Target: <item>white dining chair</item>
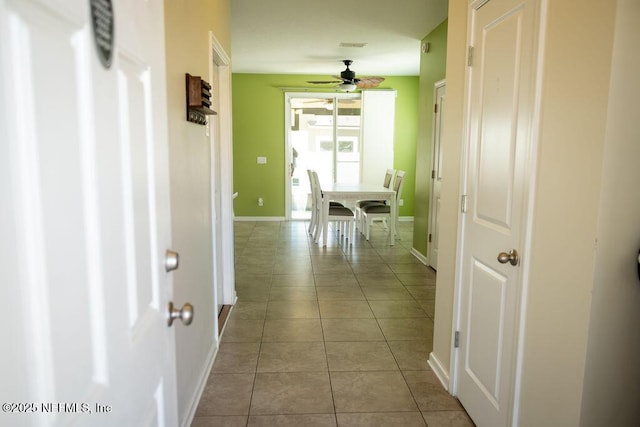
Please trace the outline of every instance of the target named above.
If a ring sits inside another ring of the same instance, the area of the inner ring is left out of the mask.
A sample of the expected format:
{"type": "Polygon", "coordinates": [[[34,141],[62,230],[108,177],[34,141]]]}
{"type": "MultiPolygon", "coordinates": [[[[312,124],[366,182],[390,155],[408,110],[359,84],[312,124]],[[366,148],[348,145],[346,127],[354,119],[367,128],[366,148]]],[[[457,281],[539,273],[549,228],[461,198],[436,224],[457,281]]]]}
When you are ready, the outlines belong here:
{"type": "MultiPolygon", "coordinates": [[[[385,204],[385,200],[363,200],[356,202],[355,208],[356,220],[356,229],[364,230],[364,225],[362,213],[361,209],[365,206],[372,204],[381,203],[385,204]]],[[[393,179],[396,173],[395,169],[387,169],[384,177],[383,184],[384,188],[390,188],[393,179]]]]}
{"type": "Polygon", "coordinates": [[[384,203],[379,202],[366,205],[361,208],[362,222],[364,225],[366,240],[370,240],[370,231],[373,221],[380,220],[385,221],[386,227],[394,227],[389,231],[399,235],[399,207],[404,181],[405,171],[399,170],[396,173],[394,181],[393,188],[396,193],[395,202],[395,224],[390,224],[391,214],[391,207],[384,203]]]}
{"type": "MultiPolygon", "coordinates": [[[[327,222],[335,222],[339,231],[348,239],[351,235],[352,226],[355,216],[352,210],[340,204],[330,204],[328,216],[326,219],[327,222]]],[[[312,196],[315,202],[313,207],[316,219],[315,225],[315,229],[313,234],[315,243],[319,241],[320,231],[324,227],[324,223],[321,223],[323,203],[323,196],[317,172],[310,170],[310,179],[312,191],[312,196]]]]}

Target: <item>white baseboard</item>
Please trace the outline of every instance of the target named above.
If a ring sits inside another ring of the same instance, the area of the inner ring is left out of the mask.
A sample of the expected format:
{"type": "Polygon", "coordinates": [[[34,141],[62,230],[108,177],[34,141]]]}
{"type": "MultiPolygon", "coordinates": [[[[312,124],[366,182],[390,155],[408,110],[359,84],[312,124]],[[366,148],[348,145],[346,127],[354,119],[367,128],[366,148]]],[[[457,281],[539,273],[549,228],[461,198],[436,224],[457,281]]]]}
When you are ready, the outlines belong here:
{"type": "Polygon", "coordinates": [[[449,391],[449,375],[448,373],[433,352],[431,352],[429,358],[428,363],[431,368],[438,378],[445,389],[445,390],[449,391]]]}
{"type": "Polygon", "coordinates": [[[235,218],[234,216],[234,221],[242,222],[244,221],[265,222],[274,221],[276,222],[285,221],[285,217],[250,217],[236,216],[235,218]]]}
{"type": "Polygon", "coordinates": [[[414,248],[412,248],[410,252],[413,255],[421,262],[426,266],[428,266],[428,258],[414,248]]]}
{"type": "Polygon", "coordinates": [[[207,358],[207,364],[198,382],[198,386],[194,395],[194,397],[184,418],[181,423],[181,427],[189,427],[193,422],[194,417],[209,377],[219,349],[219,339],[218,342],[214,341],[209,351],[207,358]]]}
{"type": "Polygon", "coordinates": [[[412,222],[414,221],[414,217],[412,216],[400,216],[398,220],[400,222],[412,222]]]}

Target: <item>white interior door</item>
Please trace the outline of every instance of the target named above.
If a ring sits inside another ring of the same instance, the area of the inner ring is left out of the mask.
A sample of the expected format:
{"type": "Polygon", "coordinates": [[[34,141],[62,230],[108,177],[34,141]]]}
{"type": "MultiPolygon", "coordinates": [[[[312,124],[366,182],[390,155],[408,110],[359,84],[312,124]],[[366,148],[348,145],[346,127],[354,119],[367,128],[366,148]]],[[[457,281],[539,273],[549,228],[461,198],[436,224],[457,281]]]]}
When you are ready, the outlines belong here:
{"type": "MultiPolygon", "coordinates": [[[[172,292],[170,275],[163,268],[165,250],[170,247],[165,82],[163,1],[157,0],[141,2],[117,1],[113,2],[115,39],[111,66],[106,70],[97,58],[89,0],[1,0],[0,7],[0,192],[2,199],[0,218],[0,267],[3,272],[2,298],[10,324],[2,328],[2,342],[12,350],[0,352],[2,374],[1,401],[21,405],[0,414],[1,425],[141,425],[177,425],[173,329],[167,328],[167,305],[172,292]]],[[[92,2],[102,12],[109,10],[110,0],[92,2]]]]}
{"type": "Polygon", "coordinates": [[[525,257],[523,231],[526,221],[527,167],[530,140],[532,77],[535,0],[480,0],[470,4],[469,43],[473,48],[470,57],[468,88],[469,103],[468,154],[466,169],[466,213],[463,220],[461,293],[457,395],[477,425],[496,427],[508,425],[513,404],[514,374],[520,288],[522,284],[521,259],[525,257]],[[507,258],[507,252],[518,251],[521,260],[513,265],[507,258]],[[502,261],[497,260],[502,252],[502,261]]]}
{"type": "Polygon", "coordinates": [[[434,106],[432,164],[431,187],[431,193],[429,209],[429,236],[428,240],[429,246],[429,264],[433,269],[437,270],[438,245],[439,237],[438,226],[440,207],[440,198],[442,179],[442,152],[441,148],[442,134],[442,121],[445,104],[446,82],[443,80],[435,83],[434,88],[434,106]]]}

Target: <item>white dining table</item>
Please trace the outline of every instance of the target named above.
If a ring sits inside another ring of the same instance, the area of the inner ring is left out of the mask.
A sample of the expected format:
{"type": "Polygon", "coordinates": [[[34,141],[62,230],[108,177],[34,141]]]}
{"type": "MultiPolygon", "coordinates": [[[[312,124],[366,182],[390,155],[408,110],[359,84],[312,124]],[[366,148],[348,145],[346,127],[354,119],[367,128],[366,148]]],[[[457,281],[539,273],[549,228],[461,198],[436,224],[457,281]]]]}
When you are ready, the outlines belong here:
{"type": "Polygon", "coordinates": [[[359,184],[348,184],[334,183],[334,184],[322,187],[322,215],[321,219],[322,229],[323,246],[327,245],[328,219],[330,201],[347,201],[370,200],[385,200],[389,202],[391,217],[389,227],[389,244],[393,247],[394,241],[396,214],[396,192],[392,189],[387,188],[381,185],[359,184]]]}

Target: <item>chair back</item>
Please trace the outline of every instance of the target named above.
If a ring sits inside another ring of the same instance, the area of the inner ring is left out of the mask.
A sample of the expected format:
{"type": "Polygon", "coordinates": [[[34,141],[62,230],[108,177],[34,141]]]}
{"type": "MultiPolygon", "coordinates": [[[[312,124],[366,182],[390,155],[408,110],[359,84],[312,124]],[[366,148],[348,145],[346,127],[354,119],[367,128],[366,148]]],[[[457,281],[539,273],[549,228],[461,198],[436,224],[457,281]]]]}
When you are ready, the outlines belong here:
{"type": "Polygon", "coordinates": [[[312,192],[313,202],[318,210],[322,204],[322,195],[320,187],[319,180],[317,172],[313,170],[309,170],[309,178],[312,192]]]}
{"type": "Polygon", "coordinates": [[[399,202],[400,200],[404,182],[405,171],[399,170],[397,170],[395,178],[393,188],[396,193],[396,206],[399,206],[399,202]]]}
{"type": "Polygon", "coordinates": [[[395,172],[395,170],[393,169],[387,169],[386,173],[385,174],[383,186],[386,188],[390,188],[393,176],[394,176],[395,172]]]}

